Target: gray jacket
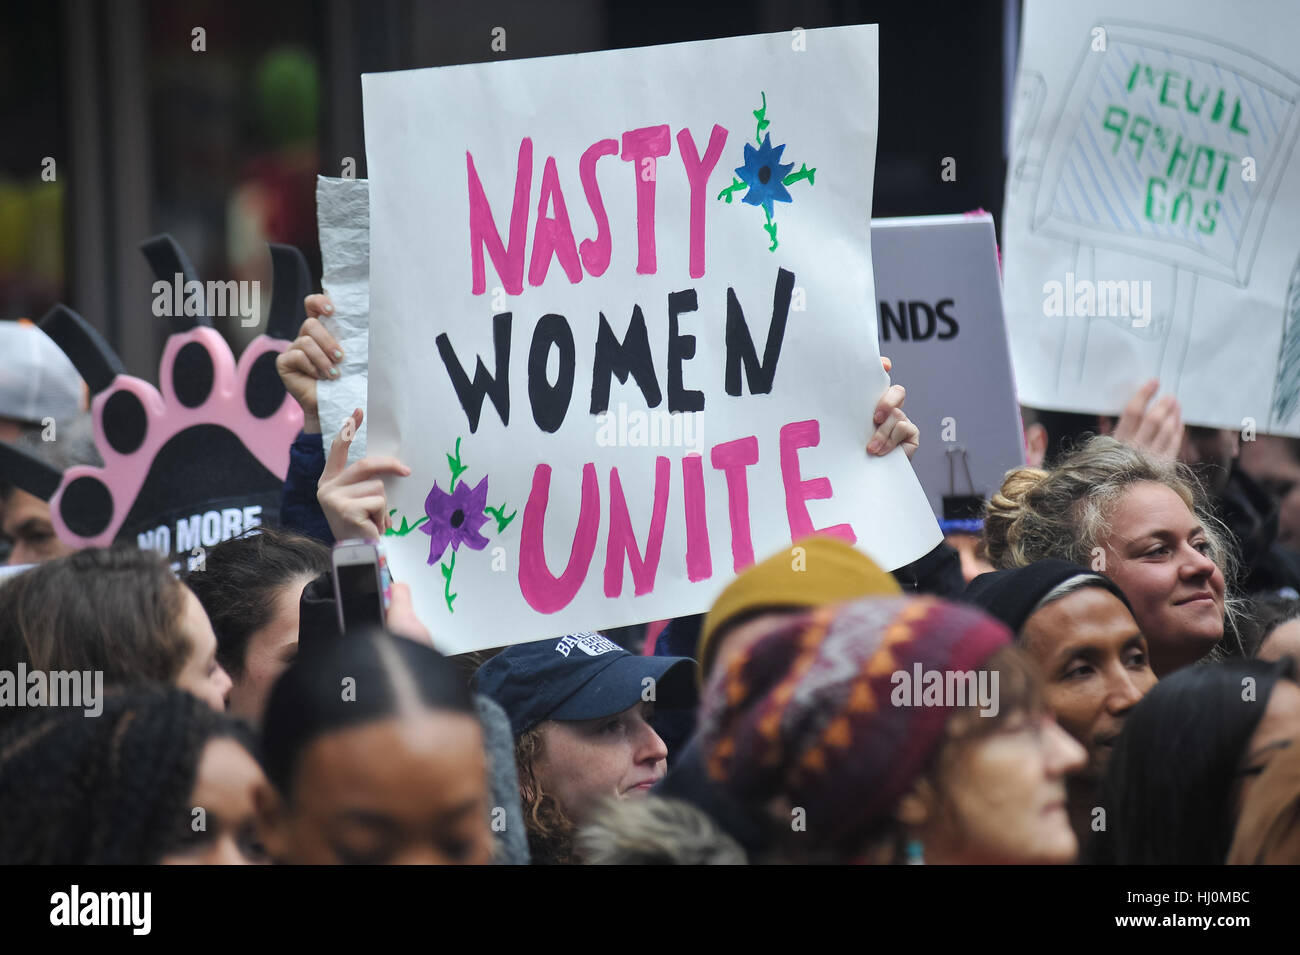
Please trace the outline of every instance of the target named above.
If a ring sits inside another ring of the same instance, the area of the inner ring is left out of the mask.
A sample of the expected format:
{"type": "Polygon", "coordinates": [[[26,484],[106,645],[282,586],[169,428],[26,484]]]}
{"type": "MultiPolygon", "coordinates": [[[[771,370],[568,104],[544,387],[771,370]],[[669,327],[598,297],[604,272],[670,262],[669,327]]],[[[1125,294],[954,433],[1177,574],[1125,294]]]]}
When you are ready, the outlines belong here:
{"type": "Polygon", "coordinates": [[[489,774],[490,802],[489,818],[495,842],[494,864],[529,865],[530,857],[522,810],[514,751],[514,739],[508,717],[502,707],[485,695],[475,694],[475,702],[482,727],[489,774]]]}

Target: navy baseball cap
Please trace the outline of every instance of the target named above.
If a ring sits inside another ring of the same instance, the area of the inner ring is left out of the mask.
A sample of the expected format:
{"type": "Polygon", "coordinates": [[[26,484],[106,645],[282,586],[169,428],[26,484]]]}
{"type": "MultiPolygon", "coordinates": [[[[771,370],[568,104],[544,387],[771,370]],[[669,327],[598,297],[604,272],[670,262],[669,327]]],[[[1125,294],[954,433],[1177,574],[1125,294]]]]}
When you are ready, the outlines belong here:
{"type": "Polygon", "coordinates": [[[513,733],[517,737],[545,720],[575,721],[602,718],[624,711],[642,700],[647,678],[653,679],[655,705],[666,707],[692,707],[697,700],[693,660],[687,657],[652,657],[635,655],[597,633],[578,633],[562,637],[510,646],[483,664],[475,676],[477,690],[500,704],[510,718],[513,733]]]}

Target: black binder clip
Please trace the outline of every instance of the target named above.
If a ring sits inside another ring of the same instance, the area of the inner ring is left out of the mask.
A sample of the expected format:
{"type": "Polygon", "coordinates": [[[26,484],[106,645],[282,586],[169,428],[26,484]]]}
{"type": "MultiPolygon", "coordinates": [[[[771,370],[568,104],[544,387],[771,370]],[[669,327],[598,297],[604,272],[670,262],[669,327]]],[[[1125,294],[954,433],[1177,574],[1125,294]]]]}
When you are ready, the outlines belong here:
{"type": "Polygon", "coordinates": [[[942,496],[943,515],[940,523],[941,529],[945,535],[956,533],[980,534],[983,528],[984,495],[976,491],[969,467],[968,454],[963,445],[948,445],[945,453],[948,459],[949,477],[949,493],[942,496]],[[956,471],[958,459],[964,473],[967,493],[958,493],[956,489],[956,471]]]}

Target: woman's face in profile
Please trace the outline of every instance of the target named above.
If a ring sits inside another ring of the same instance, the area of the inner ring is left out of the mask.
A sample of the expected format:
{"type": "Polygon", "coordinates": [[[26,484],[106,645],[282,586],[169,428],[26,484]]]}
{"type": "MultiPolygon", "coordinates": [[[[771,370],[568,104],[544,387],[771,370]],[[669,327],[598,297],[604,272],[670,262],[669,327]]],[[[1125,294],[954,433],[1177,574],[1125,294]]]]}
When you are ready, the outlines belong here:
{"type": "Polygon", "coordinates": [[[1079,849],[1067,812],[1065,776],[1081,769],[1087,760],[1084,749],[1045,711],[1037,714],[1009,712],[994,731],[948,741],[940,758],[940,804],[933,814],[924,839],[926,861],[944,864],[1065,864],[1074,861],[1079,849]]]}
{"type": "Polygon", "coordinates": [[[1300,686],[1290,679],[1278,679],[1269,697],[1266,708],[1244,750],[1238,770],[1234,807],[1234,815],[1240,817],[1241,808],[1262,772],[1280,751],[1293,745],[1300,745],[1300,686]]]}
{"type": "Polygon", "coordinates": [[[579,825],[586,821],[593,809],[607,798],[643,798],[666,771],[667,746],[649,723],[654,709],[651,703],[640,702],[619,713],[597,719],[577,721],[551,721],[541,724],[544,743],[534,771],[541,790],[557,800],[570,820],[579,825]]]}
{"type": "Polygon", "coordinates": [[[191,644],[191,653],[176,678],[176,685],[202,699],[218,712],[225,711],[227,698],[232,686],[232,680],[217,660],[217,640],[210,621],[200,601],[190,588],[182,584],[182,610],[177,626],[191,644]]]}
{"type": "Polygon", "coordinates": [[[228,696],[228,709],[231,714],[245,720],[255,727],[259,727],[274,683],[297,655],[299,630],[299,605],[302,592],[311,579],[305,575],[291,581],[273,593],[271,618],[265,625],[248,636],[244,652],[243,667],[228,696]]]}

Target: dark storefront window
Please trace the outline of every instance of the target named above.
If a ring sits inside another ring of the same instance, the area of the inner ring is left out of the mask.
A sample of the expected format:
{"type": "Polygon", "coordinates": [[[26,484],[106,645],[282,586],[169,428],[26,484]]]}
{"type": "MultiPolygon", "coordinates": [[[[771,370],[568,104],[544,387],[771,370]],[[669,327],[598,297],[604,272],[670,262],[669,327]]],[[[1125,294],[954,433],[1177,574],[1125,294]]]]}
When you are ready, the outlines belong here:
{"type": "Polygon", "coordinates": [[[64,133],[58,106],[61,98],[59,5],[55,4],[24,4],[5,10],[6,29],[0,31],[0,116],[4,116],[4,128],[0,138],[0,320],[24,317],[37,319],[64,294],[66,179],[64,133]]]}

